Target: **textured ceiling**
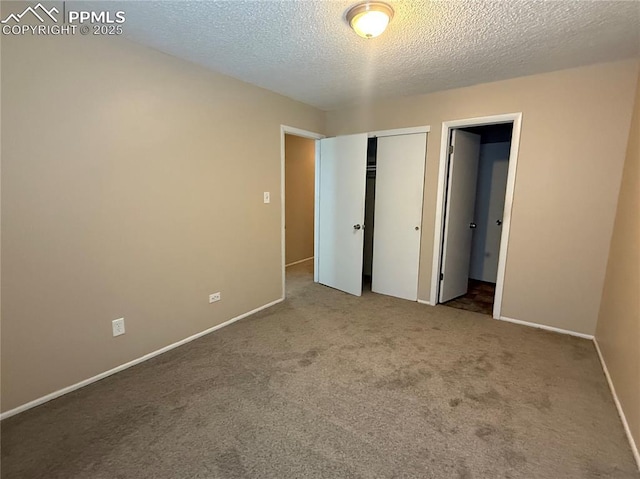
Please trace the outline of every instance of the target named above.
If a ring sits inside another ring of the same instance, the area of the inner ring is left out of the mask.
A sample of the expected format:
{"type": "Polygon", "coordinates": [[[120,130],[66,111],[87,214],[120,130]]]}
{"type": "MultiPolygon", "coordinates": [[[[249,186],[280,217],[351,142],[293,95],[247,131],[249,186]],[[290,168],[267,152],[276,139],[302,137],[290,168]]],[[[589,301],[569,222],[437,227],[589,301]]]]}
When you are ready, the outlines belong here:
{"type": "Polygon", "coordinates": [[[302,1],[128,2],[119,6],[127,12],[125,31],[129,38],[162,51],[326,110],[350,104],[368,101],[373,97],[388,97],[423,93],[640,55],[640,2],[502,0],[498,1],[389,1],[396,13],[387,31],[376,39],[366,40],[354,35],[344,19],[346,10],[357,1],[302,1]]]}

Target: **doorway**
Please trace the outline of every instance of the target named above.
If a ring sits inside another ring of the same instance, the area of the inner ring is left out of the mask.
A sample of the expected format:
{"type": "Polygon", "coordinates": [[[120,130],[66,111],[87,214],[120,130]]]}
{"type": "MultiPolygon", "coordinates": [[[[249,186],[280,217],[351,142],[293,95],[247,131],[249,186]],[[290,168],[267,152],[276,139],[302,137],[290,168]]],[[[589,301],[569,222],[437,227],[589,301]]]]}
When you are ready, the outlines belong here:
{"type": "Polygon", "coordinates": [[[513,189],[515,177],[520,130],[521,114],[504,115],[444,123],[442,135],[443,140],[438,187],[438,198],[431,298],[431,304],[441,304],[491,315],[495,318],[500,318],[513,189]]]}
{"type": "Polygon", "coordinates": [[[377,137],[368,138],[367,153],[366,184],[365,189],[364,239],[363,256],[363,282],[363,291],[371,291],[373,262],[373,249],[375,222],[375,197],[376,175],[377,137]]]}
{"type": "Polygon", "coordinates": [[[299,266],[304,273],[315,272],[315,236],[317,179],[316,174],[318,149],[315,141],[325,137],[319,134],[287,126],[281,125],[281,230],[282,278],[282,297],[286,297],[286,269],[299,266]]]}
{"type": "Polygon", "coordinates": [[[314,227],[315,175],[315,140],[286,133],[285,138],[285,266],[289,267],[304,262],[313,260],[314,252],[314,227]]]}
{"type": "MultiPolygon", "coordinates": [[[[452,307],[492,315],[497,277],[498,262],[508,167],[513,123],[506,123],[467,128],[454,129],[452,135],[468,134],[474,143],[479,145],[477,150],[470,159],[476,172],[475,197],[473,201],[473,218],[469,225],[471,240],[466,292],[462,295],[454,293],[444,299],[442,288],[440,300],[443,304],[452,307]]],[[[452,183],[453,178],[450,174],[448,188],[461,187],[452,183]]],[[[450,225],[445,210],[445,229],[450,225]]],[[[459,254],[456,250],[449,254],[459,254]]]]}
{"type": "Polygon", "coordinates": [[[417,301],[419,261],[426,149],[428,126],[404,129],[348,135],[320,140],[319,166],[317,170],[318,186],[318,221],[316,230],[317,282],[356,296],[362,295],[363,281],[368,290],[366,278],[371,277],[371,292],[417,301]]]}

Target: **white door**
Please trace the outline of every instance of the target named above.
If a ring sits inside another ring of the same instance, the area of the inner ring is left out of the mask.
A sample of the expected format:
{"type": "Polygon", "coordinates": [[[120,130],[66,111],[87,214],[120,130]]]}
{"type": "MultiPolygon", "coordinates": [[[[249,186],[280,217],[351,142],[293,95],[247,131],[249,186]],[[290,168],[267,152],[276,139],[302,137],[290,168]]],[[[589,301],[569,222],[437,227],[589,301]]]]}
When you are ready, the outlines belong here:
{"type": "Polygon", "coordinates": [[[366,134],[358,134],[320,140],[319,188],[318,201],[318,282],[357,296],[362,294],[363,243],[367,149],[368,139],[366,134]]]}
{"type": "Polygon", "coordinates": [[[498,260],[501,240],[503,212],[504,210],[509,157],[510,153],[510,142],[501,142],[481,144],[475,207],[475,222],[477,226],[473,234],[469,276],[473,279],[493,283],[497,282],[498,260]]]}
{"type": "Polygon", "coordinates": [[[424,176],[427,136],[425,132],[416,134],[382,137],[378,138],[376,168],[375,211],[373,249],[372,291],[413,301],[417,300],[420,245],[422,216],[424,176]]]}
{"type": "Polygon", "coordinates": [[[452,135],[453,152],[450,156],[447,195],[446,201],[444,243],[442,262],[440,292],[439,302],[445,302],[467,293],[468,287],[471,247],[474,224],[474,213],[480,145],[480,135],[473,134],[459,130],[453,130],[452,135]]]}

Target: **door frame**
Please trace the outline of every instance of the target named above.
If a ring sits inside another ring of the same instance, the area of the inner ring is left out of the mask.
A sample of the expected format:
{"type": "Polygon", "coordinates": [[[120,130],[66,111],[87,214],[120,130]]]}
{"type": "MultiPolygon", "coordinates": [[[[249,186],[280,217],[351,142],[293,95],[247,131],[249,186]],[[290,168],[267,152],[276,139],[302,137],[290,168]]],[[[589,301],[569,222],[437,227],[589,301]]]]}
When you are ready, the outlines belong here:
{"type": "MultiPolygon", "coordinates": [[[[286,247],[285,216],[286,212],[285,205],[285,135],[288,134],[309,139],[317,140],[325,138],[325,135],[281,124],[280,127],[281,159],[280,189],[281,205],[281,265],[282,299],[286,298],[286,247]]],[[[318,282],[318,269],[317,265],[318,257],[317,251],[318,243],[318,205],[319,183],[319,155],[320,157],[319,143],[315,141],[314,176],[315,185],[314,210],[314,281],[318,282]]]]}
{"type": "Polygon", "coordinates": [[[443,250],[445,203],[445,197],[448,187],[447,171],[450,157],[449,149],[451,130],[455,129],[495,124],[513,123],[503,218],[495,296],[494,299],[493,318],[497,320],[501,317],[504,283],[510,228],[520,140],[521,134],[522,112],[504,114],[448,121],[442,122],[440,158],[439,164],[436,209],[430,300],[430,304],[434,305],[438,304],[438,299],[443,250]]]}
{"type": "MultiPolygon", "coordinates": [[[[327,137],[326,135],[282,124],[280,126],[281,160],[280,190],[281,202],[281,255],[282,265],[281,270],[282,294],[281,298],[285,300],[286,294],[286,265],[285,222],[285,134],[289,134],[314,140],[319,140],[327,137]]],[[[314,282],[318,283],[318,240],[319,208],[319,195],[320,187],[319,183],[320,151],[320,144],[316,141],[315,150],[315,187],[314,210],[314,282]]],[[[374,137],[391,136],[418,133],[430,133],[431,129],[430,125],[419,126],[366,132],[369,138],[374,137]]],[[[427,177],[427,165],[425,160],[425,182],[427,177]]],[[[426,183],[424,187],[426,190],[426,183]]]]}
{"type": "Polygon", "coordinates": [[[369,138],[391,136],[405,135],[417,133],[425,133],[428,135],[430,132],[430,125],[425,125],[421,126],[403,128],[384,130],[373,131],[367,132],[369,138]]]}

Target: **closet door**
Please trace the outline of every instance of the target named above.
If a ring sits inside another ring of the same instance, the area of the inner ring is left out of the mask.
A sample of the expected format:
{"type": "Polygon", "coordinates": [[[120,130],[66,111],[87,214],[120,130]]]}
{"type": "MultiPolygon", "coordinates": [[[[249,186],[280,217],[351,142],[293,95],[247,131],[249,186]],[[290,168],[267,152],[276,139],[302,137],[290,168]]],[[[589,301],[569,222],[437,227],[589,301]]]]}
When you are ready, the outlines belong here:
{"type": "Polygon", "coordinates": [[[318,279],[320,283],[360,297],[362,291],[363,244],[367,149],[368,139],[366,133],[319,140],[320,148],[318,211],[318,279]]]}
{"type": "Polygon", "coordinates": [[[427,133],[378,137],[376,167],[375,220],[373,250],[372,291],[413,301],[417,300],[424,179],[427,133]]]}

